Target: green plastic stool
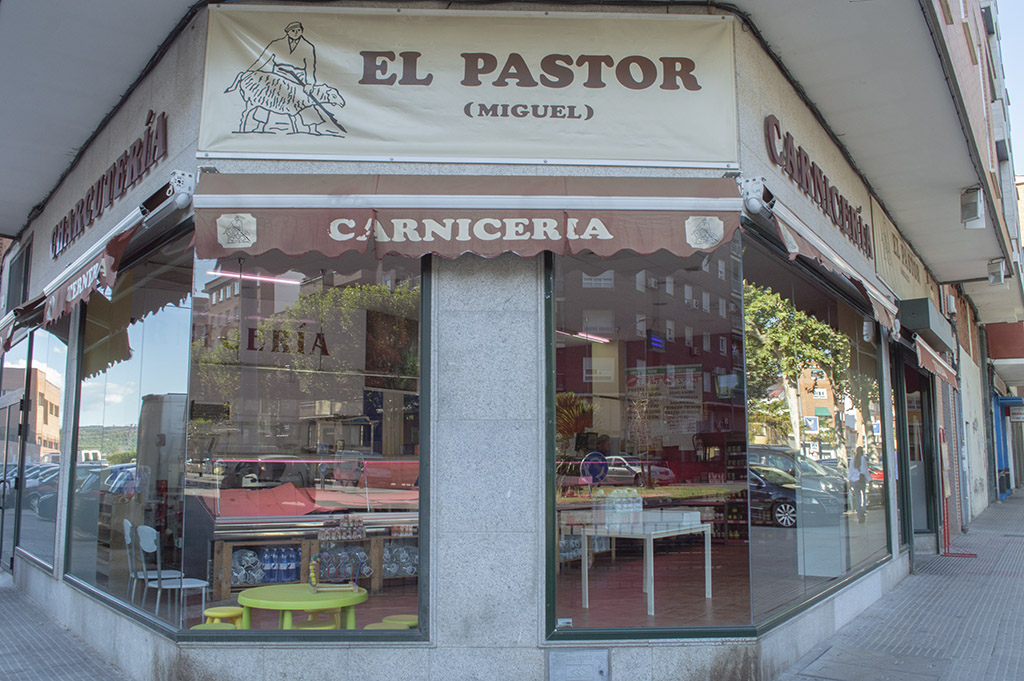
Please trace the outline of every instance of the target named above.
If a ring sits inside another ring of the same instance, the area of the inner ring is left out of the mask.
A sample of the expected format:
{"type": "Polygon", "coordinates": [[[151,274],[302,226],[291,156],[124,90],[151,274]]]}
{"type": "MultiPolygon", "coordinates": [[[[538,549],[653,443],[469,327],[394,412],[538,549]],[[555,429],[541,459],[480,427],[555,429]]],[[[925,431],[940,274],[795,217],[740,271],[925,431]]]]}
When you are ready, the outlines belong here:
{"type": "Polygon", "coordinates": [[[236,626],[243,613],[243,608],[239,606],[218,606],[205,609],[203,612],[205,619],[205,623],[219,623],[227,621],[236,626]]]}
{"type": "Polygon", "coordinates": [[[195,625],[189,628],[192,630],[234,630],[237,628],[234,624],[227,622],[212,622],[210,623],[204,623],[195,625]]]}
{"type": "Polygon", "coordinates": [[[368,630],[405,630],[410,629],[408,625],[403,623],[383,621],[366,625],[363,629],[368,630]]]}
{"type": "Polygon", "coordinates": [[[410,614],[401,614],[397,615],[388,615],[383,618],[383,622],[387,622],[400,623],[405,625],[409,628],[416,628],[418,625],[418,616],[410,614]]]}

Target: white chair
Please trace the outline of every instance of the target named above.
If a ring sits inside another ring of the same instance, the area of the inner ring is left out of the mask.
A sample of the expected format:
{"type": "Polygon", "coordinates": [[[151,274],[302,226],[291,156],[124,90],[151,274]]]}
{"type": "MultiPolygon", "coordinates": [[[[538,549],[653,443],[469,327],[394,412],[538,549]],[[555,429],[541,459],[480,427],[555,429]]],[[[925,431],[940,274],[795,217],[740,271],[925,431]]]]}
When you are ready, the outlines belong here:
{"type": "MultiPolygon", "coordinates": [[[[185,590],[196,589],[200,590],[202,598],[202,610],[205,610],[205,596],[209,583],[203,580],[183,576],[181,572],[162,569],[162,553],[158,530],[146,525],[140,525],[136,530],[139,551],[144,558],[151,555],[155,556],[155,563],[156,569],[152,571],[144,571],[145,590],[152,588],[157,590],[156,604],[154,614],[159,615],[161,595],[164,590],[177,593],[179,606],[179,627],[184,611],[185,590]],[[149,576],[149,572],[155,572],[155,579],[149,576]]],[[[170,619],[170,596],[168,602],[168,619],[170,619]]]]}
{"type": "Polygon", "coordinates": [[[133,604],[137,586],[139,580],[156,580],[160,574],[165,578],[181,577],[184,573],[174,570],[164,570],[160,571],[147,569],[144,560],[137,554],[133,523],[127,519],[123,520],[124,537],[128,571],[128,597],[129,603],[133,604]]]}

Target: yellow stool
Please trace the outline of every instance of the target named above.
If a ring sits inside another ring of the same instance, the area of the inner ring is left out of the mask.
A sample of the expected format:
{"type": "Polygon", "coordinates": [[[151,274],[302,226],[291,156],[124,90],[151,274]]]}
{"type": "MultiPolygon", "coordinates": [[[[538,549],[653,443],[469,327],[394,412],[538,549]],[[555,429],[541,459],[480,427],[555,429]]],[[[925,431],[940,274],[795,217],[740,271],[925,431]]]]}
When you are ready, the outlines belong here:
{"type": "Polygon", "coordinates": [[[321,620],[315,619],[311,619],[305,622],[293,623],[293,629],[300,630],[335,630],[340,628],[333,619],[321,620]]]}
{"type": "Polygon", "coordinates": [[[363,629],[370,630],[398,630],[409,629],[409,625],[398,622],[393,622],[383,621],[366,625],[363,629]]]}
{"type": "Polygon", "coordinates": [[[308,617],[307,621],[301,624],[308,625],[301,627],[295,624],[295,628],[314,629],[341,629],[341,612],[339,607],[334,609],[318,610],[306,610],[308,617]],[[330,618],[326,622],[319,620],[320,614],[327,614],[330,618]]]}
{"type": "Polygon", "coordinates": [[[234,630],[237,628],[234,624],[227,622],[209,622],[192,626],[190,629],[195,630],[234,630]]]}
{"type": "Polygon", "coordinates": [[[243,613],[243,608],[239,606],[219,606],[205,609],[203,612],[205,619],[205,623],[220,623],[226,620],[236,627],[243,613]]]}
{"type": "Polygon", "coordinates": [[[400,614],[398,615],[388,615],[383,618],[383,622],[391,622],[404,624],[410,628],[416,628],[418,625],[418,616],[410,614],[400,614]]]}

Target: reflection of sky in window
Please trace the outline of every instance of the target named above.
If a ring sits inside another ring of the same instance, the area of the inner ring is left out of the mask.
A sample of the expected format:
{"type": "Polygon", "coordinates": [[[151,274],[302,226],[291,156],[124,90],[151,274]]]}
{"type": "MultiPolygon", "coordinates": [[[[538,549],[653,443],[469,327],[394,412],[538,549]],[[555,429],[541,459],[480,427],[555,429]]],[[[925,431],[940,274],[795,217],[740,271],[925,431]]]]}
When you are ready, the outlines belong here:
{"type": "MultiPolygon", "coordinates": [[[[42,371],[49,382],[54,384],[59,388],[63,389],[63,372],[56,369],[47,362],[37,360],[33,362],[33,368],[42,371]]],[[[25,369],[28,363],[23,357],[13,362],[9,362],[4,365],[8,368],[25,369]]],[[[63,357],[50,358],[56,361],[55,363],[59,362],[61,369],[66,365],[66,351],[63,357]]]]}
{"type": "Polygon", "coordinates": [[[107,368],[106,372],[83,382],[81,392],[80,426],[94,425],[121,426],[138,424],[142,396],[150,394],[187,393],[190,320],[191,312],[188,306],[170,306],[128,327],[131,358],[107,368]]]}

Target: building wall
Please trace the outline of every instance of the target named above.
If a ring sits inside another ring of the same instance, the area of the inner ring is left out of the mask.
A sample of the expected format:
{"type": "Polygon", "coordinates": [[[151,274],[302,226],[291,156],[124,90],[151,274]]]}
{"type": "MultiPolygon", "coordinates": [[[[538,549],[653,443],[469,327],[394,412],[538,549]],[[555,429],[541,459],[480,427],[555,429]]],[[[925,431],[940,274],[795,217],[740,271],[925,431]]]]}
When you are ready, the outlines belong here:
{"type": "Polygon", "coordinates": [[[862,207],[862,217],[869,222],[871,218],[870,198],[866,187],[844,158],[840,149],[831,139],[789,82],[785,79],[754,37],[738,25],[735,34],[740,147],[739,158],[743,177],[764,177],[771,192],[819,235],[844,259],[872,284],[880,285],[872,262],[821,211],[811,198],[777,166],[771,162],[765,144],[764,118],[773,114],[779,119],[783,133],[788,131],[825,173],[829,180],[854,207],[862,207]]]}
{"type": "MultiPolygon", "coordinates": [[[[453,260],[433,259],[430,329],[430,384],[429,641],[425,643],[183,643],[179,645],[20,560],[16,574],[20,586],[132,678],[166,680],[215,678],[226,681],[295,676],[367,681],[408,677],[426,679],[542,679],[547,651],[561,647],[607,650],[616,680],[695,678],[733,679],[768,678],[769,672],[785,668],[889,590],[908,572],[905,557],[888,563],[850,587],[760,639],[703,639],[556,644],[546,642],[545,384],[543,260],[505,256],[492,260],[466,256],[453,260]]],[[[205,34],[205,14],[200,14],[94,143],[36,221],[32,281],[36,291],[168,179],[170,170],[194,171],[205,34]],[[49,233],[87,187],[138,134],[148,110],[167,111],[171,153],[55,263],[49,259],[49,233]]],[[[742,174],[772,177],[772,190],[874,282],[873,266],[770,161],[764,146],[763,118],[773,112],[851,201],[869,211],[868,192],[755,39],[735,25],[742,174]]],[[[686,171],[660,168],[544,167],[450,164],[307,162],[288,164],[267,161],[221,160],[199,162],[222,172],[462,174],[681,176],[721,176],[721,171],[686,171]]]]}
{"type": "MultiPolygon", "coordinates": [[[[977,0],[932,0],[936,10],[942,34],[956,78],[956,86],[962,95],[973,135],[986,170],[994,174],[998,168],[995,149],[995,141],[992,133],[991,102],[994,94],[989,90],[993,75],[990,71],[991,59],[987,34],[981,15],[981,3],[977,0]]],[[[997,175],[988,175],[989,185],[996,197],[1002,193],[997,175]]],[[[997,197],[994,204],[1001,205],[997,197]]]]}
{"type": "Polygon", "coordinates": [[[173,170],[195,173],[197,169],[196,152],[206,35],[206,13],[201,13],[181,34],[167,54],[127,100],[110,124],[100,132],[88,150],[53,193],[39,217],[33,221],[27,233],[33,240],[30,270],[30,291],[35,295],[104,235],[170,179],[173,170]],[[147,115],[150,110],[157,114],[167,112],[168,155],[154,165],[142,179],[104,211],[91,227],[55,260],[50,257],[51,231],[85,195],[87,190],[144,131],[147,115]]]}
{"type": "Polygon", "coordinates": [[[961,351],[960,377],[961,381],[964,428],[970,500],[970,518],[974,518],[988,506],[991,482],[989,473],[986,437],[985,407],[988,402],[988,390],[982,367],[975,363],[966,352],[961,351]]]}

